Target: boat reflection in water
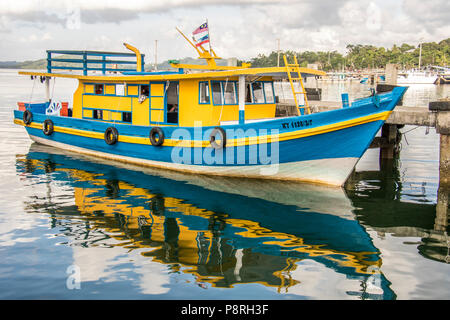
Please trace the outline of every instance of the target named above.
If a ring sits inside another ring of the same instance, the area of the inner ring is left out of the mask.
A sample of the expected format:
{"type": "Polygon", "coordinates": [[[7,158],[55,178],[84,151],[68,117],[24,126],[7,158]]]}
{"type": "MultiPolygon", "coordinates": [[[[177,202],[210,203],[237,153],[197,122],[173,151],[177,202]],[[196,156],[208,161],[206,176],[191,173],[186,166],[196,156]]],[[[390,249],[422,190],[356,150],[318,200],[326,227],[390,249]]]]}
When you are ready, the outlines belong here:
{"type": "Polygon", "coordinates": [[[395,299],[395,294],[380,269],[382,263],[380,253],[365,230],[353,216],[351,203],[342,189],[292,183],[205,177],[131,166],[82,156],[33,143],[27,156],[17,156],[17,169],[22,178],[47,185],[48,193],[45,199],[33,198],[27,204],[27,211],[43,210],[50,213],[53,227],[66,223],[63,233],[71,247],[108,247],[110,238],[117,240],[115,247],[122,247],[121,256],[140,249],[140,257],[165,266],[172,272],[189,275],[193,283],[210,288],[233,288],[240,284],[253,283],[276,288],[279,293],[297,293],[311,296],[310,289],[321,293],[321,298],[327,297],[327,292],[340,289],[329,287],[339,284],[327,284],[324,274],[316,273],[318,287],[306,289],[307,283],[302,276],[305,269],[320,266],[320,270],[338,274],[341,282],[352,281],[352,288],[344,290],[344,295],[351,298],[376,299],[395,299]],[[82,219],[82,227],[71,227],[71,222],[82,219]],[[71,192],[75,203],[67,204],[71,192]],[[65,195],[58,198],[58,191],[65,195]]]}

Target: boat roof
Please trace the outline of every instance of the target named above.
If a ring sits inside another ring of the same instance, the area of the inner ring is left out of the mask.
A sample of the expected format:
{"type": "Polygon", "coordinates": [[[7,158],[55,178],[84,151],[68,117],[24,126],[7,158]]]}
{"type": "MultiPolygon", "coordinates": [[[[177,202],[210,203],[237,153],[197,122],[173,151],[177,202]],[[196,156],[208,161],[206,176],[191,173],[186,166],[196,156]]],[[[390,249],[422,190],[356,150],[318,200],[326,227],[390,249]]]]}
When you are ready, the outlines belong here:
{"type": "MultiPolygon", "coordinates": [[[[101,81],[114,82],[128,82],[151,81],[162,81],[196,79],[207,79],[228,78],[242,76],[268,77],[279,78],[287,78],[287,67],[265,67],[263,68],[247,68],[228,70],[217,70],[194,73],[166,72],[129,72],[121,74],[116,74],[112,73],[103,75],[82,75],[70,73],[53,73],[34,71],[19,71],[19,74],[24,75],[67,78],[77,79],[83,81],[92,81],[97,82],[101,81]]],[[[299,70],[302,77],[321,76],[327,75],[322,71],[309,68],[301,68],[299,70]]],[[[297,77],[296,68],[290,68],[291,76],[297,77]]]]}

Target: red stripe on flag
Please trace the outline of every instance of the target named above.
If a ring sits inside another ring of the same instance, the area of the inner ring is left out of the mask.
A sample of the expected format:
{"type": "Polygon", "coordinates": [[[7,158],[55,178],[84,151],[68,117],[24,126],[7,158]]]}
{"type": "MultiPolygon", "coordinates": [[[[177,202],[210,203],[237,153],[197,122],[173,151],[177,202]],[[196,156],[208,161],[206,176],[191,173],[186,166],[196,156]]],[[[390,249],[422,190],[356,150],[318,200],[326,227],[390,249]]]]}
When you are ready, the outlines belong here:
{"type": "Polygon", "coordinates": [[[209,42],[209,39],[206,40],[196,44],[197,47],[209,42]]]}

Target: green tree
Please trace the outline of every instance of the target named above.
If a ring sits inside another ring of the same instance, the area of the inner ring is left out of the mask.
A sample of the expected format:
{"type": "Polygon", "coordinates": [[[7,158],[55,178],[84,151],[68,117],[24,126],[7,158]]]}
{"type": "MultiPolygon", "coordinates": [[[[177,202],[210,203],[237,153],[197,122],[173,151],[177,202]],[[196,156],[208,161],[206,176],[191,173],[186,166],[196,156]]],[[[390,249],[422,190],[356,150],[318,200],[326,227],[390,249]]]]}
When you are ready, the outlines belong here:
{"type": "MultiPolygon", "coordinates": [[[[285,54],[289,62],[293,63],[293,56],[296,55],[301,66],[305,67],[309,64],[313,63],[318,64],[319,68],[325,71],[336,71],[344,69],[342,68],[353,70],[371,68],[382,68],[388,63],[397,63],[403,68],[411,68],[418,67],[420,50],[419,46],[415,46],[404,43],[399,46],[395,45],[391,48],[377,47],[372,45],[350,44],[346,45],[347,54],[343,55],[336,51],[310,51],[296,52],[291,50],[280,53],[280,66],[284,66],[282,55],[285,54]]],[[[450,38],[438,42],[432,42],[422,43],[422,66],[435,65],[443,66],[447,65],[450,58],[450,38]]],[[[268,67],[277,65],[278,52],[273,51],[268,55],[260,54],[249,61],[253,67],[268,67]]]]}

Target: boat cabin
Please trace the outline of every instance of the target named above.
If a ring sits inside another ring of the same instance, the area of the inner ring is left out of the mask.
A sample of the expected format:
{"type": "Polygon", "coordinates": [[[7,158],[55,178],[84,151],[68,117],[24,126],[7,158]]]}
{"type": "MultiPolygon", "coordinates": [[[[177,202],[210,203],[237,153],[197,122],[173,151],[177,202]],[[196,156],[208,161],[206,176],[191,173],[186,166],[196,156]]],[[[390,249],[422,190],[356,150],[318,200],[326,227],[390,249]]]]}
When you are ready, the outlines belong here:
{"type": "MultiPolygon", "coordinates": [[[[74,95],[73,104],[73,117],[85,119],[145,126],[154,125],[165,125],[194,126],[195,122],[201,122],[203,126],[210,126],[231,124],[239,120],[239,95],[238,76],[226,78],[196,79],[180,79],[161,81],[145,81],[131,82],[103,81],[99,82],[79,80],[79,86],[74,95]]],[[[261,77],[254,81],[245,83],[245,120],[265,119],[275,117],[276,101],[272,77],[261,77]]]]}

